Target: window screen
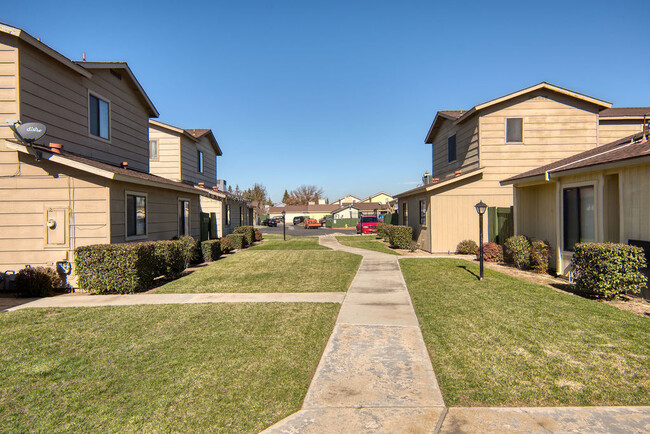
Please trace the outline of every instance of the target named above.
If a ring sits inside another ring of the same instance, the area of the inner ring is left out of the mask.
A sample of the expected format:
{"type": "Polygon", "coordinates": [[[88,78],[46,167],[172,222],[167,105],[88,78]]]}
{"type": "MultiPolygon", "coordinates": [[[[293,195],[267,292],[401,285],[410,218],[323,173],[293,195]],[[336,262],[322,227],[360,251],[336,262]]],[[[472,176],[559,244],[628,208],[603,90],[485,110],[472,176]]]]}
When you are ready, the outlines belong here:
{"type": "Polygon", "coordinates": [[[594,219],[595,215],[594,204],[594,190],[593,186],[588,186],[584,187],[563,189],[563,219],[564,251],[572,251],[575,244],[579,242],[595,242],[595,234],[594,219]]]}
{"type": "Polygon", "coordinates": [[[448,162],[451,162],[456,160],[457,159],[456,154],[456,136],[454,133],[454,135],[448,138],[448,162]]]}
{"type": "Polygon", "coordinates": [[[109,140],[109,103],[91,94],[89,94],[89,117],[90,133],[95,136],[109,140]]]}
{"type": "Polygon", "coordinates": [[[523,118],[507,118],[506,121],[506,142],[523,142],[522,126],[523,128],[523,118]]]}
{"type": "Polygon", "coordinates": [[[127,195],[127,236],[135,236],[146,235],[146,197],[134,195],[127,195]]]}

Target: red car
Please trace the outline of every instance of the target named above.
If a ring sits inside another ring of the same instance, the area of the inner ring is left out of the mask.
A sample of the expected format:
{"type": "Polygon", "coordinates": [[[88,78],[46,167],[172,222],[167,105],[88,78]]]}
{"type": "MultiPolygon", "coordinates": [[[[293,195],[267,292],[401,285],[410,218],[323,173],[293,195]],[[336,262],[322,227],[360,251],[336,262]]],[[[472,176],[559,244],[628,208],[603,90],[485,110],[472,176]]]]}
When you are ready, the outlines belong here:
{"type": "Polygon", "coordinates": [[[377,233],[377,226],[379,222],[378,218],[374,216],[364,216],[359,219],[357,223],[356,228],[358,234],[364,234],[377,233]]]}

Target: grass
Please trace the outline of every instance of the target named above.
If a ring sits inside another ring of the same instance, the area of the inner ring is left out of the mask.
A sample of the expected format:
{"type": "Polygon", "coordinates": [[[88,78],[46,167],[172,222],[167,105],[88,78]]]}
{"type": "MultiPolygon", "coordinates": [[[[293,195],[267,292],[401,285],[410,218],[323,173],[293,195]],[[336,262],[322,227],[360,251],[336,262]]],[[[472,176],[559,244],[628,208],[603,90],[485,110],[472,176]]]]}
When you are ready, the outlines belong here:
{"type": "Polygon", "coordinates": [[[354,247],[369,250],[390,254],[397,255],[401,254],[393,250],[388,247],[383,243],[377,240],[375,235],[358,235],[356,236],[337,236],[336,239],[342,244],[350,247],[354,247]]]}
{"type": "Polygon", "coordinates": [[[320,245],[317,237],[287,237],[286,241],[283,240],[281,235],[279,238],[269,238],[266,235],[267,240],[257,245],[250,247],[249,250],[332,250],[327,247],[320,245]]]}
{"type": "Polygon", "coordinates": [[[478,282],[478,266],[469,262],[455,259],[404,259],[400,263],[446,403],[450,406],[575,406],[598,405],[649,405],[650,398],[650,321],[616,308],[557,291],[489,270],[485,271],[486,281],[478,282]]]}
{"type": "Polygon", "coordinates": [[[3,431],[14,432],[258,432],[299,409],[327,340],[333,328],[339,306],[334,304],[277,304],[212,304],[53,309],[28,309],[0,315],[0,361],[3,373],[0,377],[0,418],[3,422],[3,431]]]}
{"type": "Polygon", "coordinates": [[[184,277],[157,288],[154,292],[164,293],[253,292],[327,292],[346,291],[351,283],[361,262],[361,256],[344,252],[326,251],[297,251],[279,250],[253,251],[249,249],[223,258],[184,277]]]}

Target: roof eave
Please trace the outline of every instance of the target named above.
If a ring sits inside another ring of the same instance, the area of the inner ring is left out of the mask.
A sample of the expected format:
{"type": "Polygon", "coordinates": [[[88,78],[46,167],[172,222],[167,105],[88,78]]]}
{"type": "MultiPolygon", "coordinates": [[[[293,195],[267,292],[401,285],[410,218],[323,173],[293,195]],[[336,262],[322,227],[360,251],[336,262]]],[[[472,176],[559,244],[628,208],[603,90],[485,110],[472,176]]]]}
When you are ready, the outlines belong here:
{"type": "Polygon", "coordinates": [[[500,180],[500,185],[503,186],[512,185],[529,182],[544,181],[546,180],[544,174],[537,174],[539,175],[535,175],[519,178],[512,178],[501,181],[500,180]]]}
{"type": "Polygon", "coordinates": [[[459,175],[459,176],[435,183],[425,185],[397,194],[393,197],[397,198],[411,196],[423,192],[429,192],[437,189],[472,177],[484,173],[485,169],[481,168],[459,175]]]}
{"type": "Polygon", "coordinates": [[[579,167],[574,169],[570,169],[555,171],[549,171],[549,178],[556,179],[560,177],[596,171],[605,170],[622,167],[634,165],[650,163],[650,155],[643,155],[641,156],[636,156],[614,161],[579,167]]]}

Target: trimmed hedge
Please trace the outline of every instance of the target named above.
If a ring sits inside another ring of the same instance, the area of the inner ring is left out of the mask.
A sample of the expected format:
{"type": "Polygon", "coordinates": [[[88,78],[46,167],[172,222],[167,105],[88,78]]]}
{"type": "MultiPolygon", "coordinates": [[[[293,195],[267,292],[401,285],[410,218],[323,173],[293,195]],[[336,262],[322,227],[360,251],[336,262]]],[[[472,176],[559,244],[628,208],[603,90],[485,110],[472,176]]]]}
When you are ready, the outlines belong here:
{"type": "MultiPolygon", "coordinates": [[[[493,242],[490,242],[483,244],[483,258],[485,262],[503,262],[503,251],[502,247],[498,244],[493,242]]],[[[480,251],[477,251],[477,259],[481,258],[479,255],[480,251]]]]}
{"type": "Polygon", "coordinates": [[[390,245],[403,249],[409,249],[413,238],[412,228],[410,226],[392,225],[388,226],[389,237],[389,241],[390,245]]]}
{"type": "Polygon", "coordinates": [[[254,231],[255,235],[255,241],[262,241],[263,239],[263,233],[260,231],[254,231]]]}
{"type": "Polygon", "coordinates": [[[182,240],[165,240],[152,242],[155,258],[156,256],[156,266],[155,277],[163,275],[169,278],[176,278],[180,276],[185,269],[188,262],[187,255],[187,244],[182,240]]]}
{"type": "Polygon", "coordinates": [[[476,242],[472,240],[463,240],[457,245],[456,252],[457,254],[474,255],[478,254],[478,246],[476,242]]]}
{"type": "Polygon", "coordinates": [[[530,256],[531,268],[539,273],[545,273],[548,271],[548,267],[550,252],[550,248],[549,244],[543,241],[534,241],[531,243],[530,256]]]}
{"type": "Polygon", "coordinates": [[[245,235],[240,233],[233,233],[226,236],[226,237],[230,242],[233,249],[242,249],[246,247],[246,242],[245,235]]]}
{"type": "Polygon", "coordinates": [[[183,243],[183,247],[185,256],[185,267],[188,267],[192,264],[198,264],[203,262],[200,241],[196,240],[191,236],[183,236],[178,239],[183,243]]]}
{"type": "Polygon", "coordinates": [[[52,295],[56,289],[67,288],[66,280],[60,276],[53,268],[38,266],[36,267],[27,267],[19,271],[16,275],[14,283],[16,291],[23,296],[32,297],[40,297],[52,295]]]}
{"type": "Polygon", "coordinates": [[[94,294],[110,292],[125,293],[132,293],[150,287],[161,268],[158,255],[156,255],[153,241],[143,243],[136,243],[93,245],[78,247],[75,251],[75,271],[78,277],[78,282],[80,287],[94,294]]]}
{"type": "Polygon", "coordinates": [[[646,277],[640,270],[646,266],[647,262],[642,248],[623,244],[605,243],[577,243],[574,248],[574,253],[572,261],[576,277],[576,289],[580,291],[598,294],[609,299],[627,291],[637,294],[647,282],[646,277]]]}
{"type": "Polygon", "coordinates": [[[225,254],[225,253],[229,253],[233,248],[230,239],[224,237],[217,240],[220,242],[221,248],[221,252],[225,254]]]}
{"type": "Polygon", "coordinates": [[[383,223],[379,222],[377,226],[377,238],[381,238],[387,241],[389,237],[388,236],[388,226],[390,226],[390,225],[383,223]]]}
{"type": "Polygon", "coordinates": [[[528,268],[530,266],[531,258],[531,244],[525,236],[519,235],[517,236],[512,236],[506,240],[503,247],[506,261],[514,264],[518,268],[523,270],[528,268]]]}
{"type": "Polygon", "coordinates": [[[255,240],[255,231],[253,226],[239,226],[234,228],[234,233],[237,234],[244,234],[246,242],[245,245],[252,245],[255,240]]]}
{"type": "Polygon", "coordinates": [[[221,244],[220,240],[209,240],[201,243],[202,254],[204,262],[208,262],[217,260],[221,255],[222,251],[221,250],[221,244]]]}

